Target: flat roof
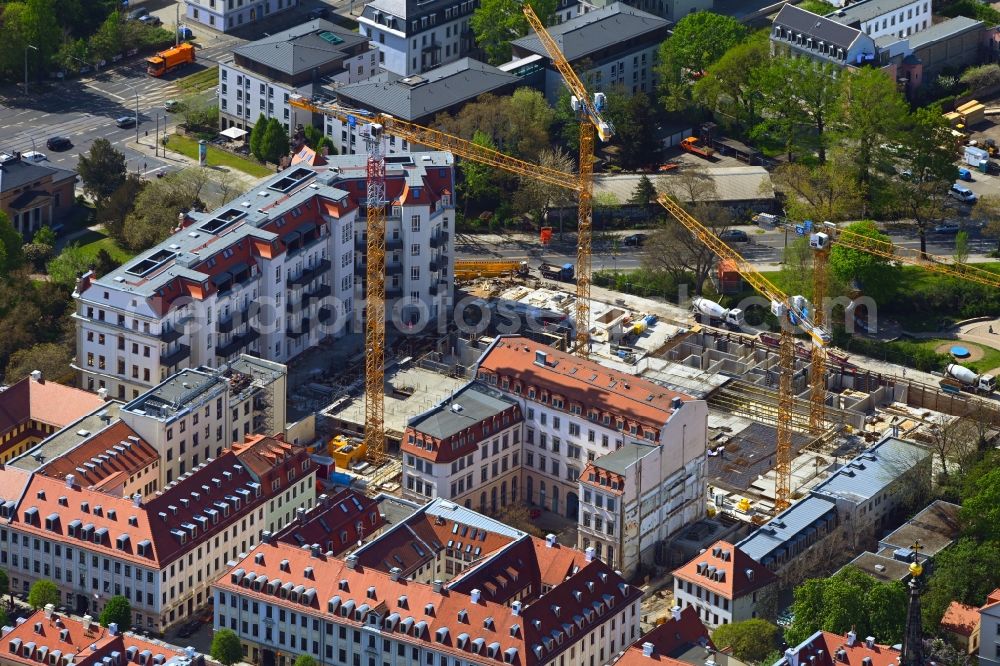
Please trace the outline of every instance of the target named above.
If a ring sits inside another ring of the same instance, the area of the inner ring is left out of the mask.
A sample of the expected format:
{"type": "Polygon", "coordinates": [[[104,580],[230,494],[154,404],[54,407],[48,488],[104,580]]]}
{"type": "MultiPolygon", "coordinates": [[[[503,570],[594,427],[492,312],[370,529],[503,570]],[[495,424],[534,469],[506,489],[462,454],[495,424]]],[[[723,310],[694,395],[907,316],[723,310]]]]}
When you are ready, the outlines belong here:
{"type": "Polygon", "coordinates": [[[855,21],[867,21],[895,11],[908,5],[913,4],[918,0],[865,0],[837,10],[826,15],[826,18],[848,26],[855,21]]]}
{"type": "Polygon", "coordinates": [[[624,475],[629,466],[655,451],[658,446],[651,444],[643,444],[627,440],[619,449],[593,460],[592,464],[596,467],[617,474],[624,475]]]}
{"type": "Polygon", "coordinates": [[[984,27],[984,22],[963,16],[957,16],[933,25],[908,37],[910,48],[914,50],[948,38],[977,27],[984,27]]]}
{"type": "Polygon", "coordinates": [[[123,410],[134,413],[143,412],[150,416],[166,418],[184,407],[186,403],[201,395],[216,385],[226,385],[224,378],[220,375],[196,369],[186,368],[169,377],[165,381],[149,390],[125,405],[123,410]]]}
{"type": "Polygon", "coordinates": [[[49,461],[65,454],[78,446],[94,434],[103,431],[119,420],[121,402],[109,401],[87,415],[56,432],[8,463],[9,466],[33,472],[49,461]]]}
{"type": "Polygon", "coordinates": [[[514,400],[478,381],[474,381],[463,387],[449,398],[429,411],[411,419],[408,425],[420,432],[438,439],[448,438],[484,420],[501,413],[517,404],[514,400]]]}

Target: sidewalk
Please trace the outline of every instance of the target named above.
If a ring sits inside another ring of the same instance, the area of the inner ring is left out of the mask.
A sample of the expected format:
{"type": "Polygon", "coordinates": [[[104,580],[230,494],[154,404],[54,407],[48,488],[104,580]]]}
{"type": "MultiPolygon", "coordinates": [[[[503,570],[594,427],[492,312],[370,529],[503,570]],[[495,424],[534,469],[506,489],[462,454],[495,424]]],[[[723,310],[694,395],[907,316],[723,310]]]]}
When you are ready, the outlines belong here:
{"type": "MultiPolygon", "coordinates": [[[[198,161],[161,146],[159,150],[155,147],[155,138],[151,135],[147,137],[142,137],[139,142],[129,141],[128,147],[151,158],[167,163],[167,167],[163,168],[165,172],[174,171],[199,166],[198,161]]],[[[240,184],[243,190],[247,191],[258,185],[262,179],[250,175],[238,170],[225,167],[205,167],[216,172],[231,174],[240,184]]],[[[143,172],[144,177],[155,176],[157,169],[153,169],[143,172]]]]}

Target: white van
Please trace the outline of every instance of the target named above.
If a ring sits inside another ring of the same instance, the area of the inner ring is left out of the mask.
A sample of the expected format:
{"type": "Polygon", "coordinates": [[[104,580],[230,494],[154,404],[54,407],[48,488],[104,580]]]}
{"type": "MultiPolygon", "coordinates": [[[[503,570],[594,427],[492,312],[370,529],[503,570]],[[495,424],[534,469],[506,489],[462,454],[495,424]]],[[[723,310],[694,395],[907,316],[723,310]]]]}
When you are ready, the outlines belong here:
{"type": "Polygon", "coordinates": [[[975,203],[977,200],[977,195],[965,186],[957,183],[955,183],[950,187],[948,195],[962,202],[969,203],[975,203]]]}

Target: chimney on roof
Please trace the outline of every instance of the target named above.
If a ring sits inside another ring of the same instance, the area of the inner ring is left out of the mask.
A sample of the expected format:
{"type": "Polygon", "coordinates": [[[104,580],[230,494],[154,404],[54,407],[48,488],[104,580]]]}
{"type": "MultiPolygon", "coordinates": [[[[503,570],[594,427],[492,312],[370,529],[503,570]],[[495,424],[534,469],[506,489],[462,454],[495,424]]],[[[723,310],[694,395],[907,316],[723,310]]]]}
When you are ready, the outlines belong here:
{"type": "Polygon", "coordinates": [[[296,518],[299,523],[302,524],[305,522],[305,516],[306,512],[305,508],[301,507],[296,509],[296,518]]]}
{"type": "Polygon", "coordinates": [[[196,651],[194,647],[190,646],[184,648],[187,659],[193,660],[196,655],[196,651]]]}
{"type": "Polygon", "coordinates": [[[310,544],[311,557],[316,558],[320,557],[322,552],[319,544],[310,544]]]}
{"type": "Polygon", "coordinates": [[[117,623],[109,623],[108,628],[109,634],[113,636],[119,635],[118,634],[118,627],[117,623]]]}
{"type": "Polygon", "coordinates": [[[547,365],[547,352],[540,350],[536,350],[535,359],[535,363],[543,366],[547,365]]]}
{"type": "Polygon", "coordinates": [[[478,589],[473,589],[471,592],[471,602],[474,604],[478,604],[480,599],[481,591],[478,589]]]}
{"type": "Polygon", "coordinates": [[[875,644],[875,638],[872,636],[868,636],[865,640],[867,648],[872,649],[874,648],[875,644]]]}
{"type": "Polygon", "coordinates": [[[266,530],[261,533],[261,541],[266,544],[270,544],[273,536],[271,531],[266,530]]]}
{"type": "Polygon", "coordinates": [[[438,594],[442,593],[443,587],[443,581],[439,579],[435,579],[432,583],[432,588],[433,592],[438,594]]]}
{"type": "Polygon", "coordinates": [[[595,559],[595,554],[596,552],[594,547],[587,547],[585,550],[585,559],[588,563],[595,559]]]}
{"type": "Polygon", "coordinates": [[[847,645],[850,647],[854,646],[856,642],[857,635],[853,628],[847,633],[847,645]]]}
{"type": "Polygon", "coordinates": [[[672,618],[675,620],[680,621],[681,615],[682,610],[680,606],[675,605],[671,609],[672,618]]]}
{"type": "Polygon", "coordinates": [[[653,643],[649,642],[645,642],[642,644],[643,656],[648,658],[653,656],[654,651],[654,647],[653,643]]]}
{"type": "Polygon", "coordinates": [[[671,405],[672,409],[677,410],[681,408],[683,404],[682,398],[678,397],[673,397],[671,401],[671,405]]]}
{"type": "Polygon", "coordinates": [[[792,648],[788,648],[785,652],[785,658],[789,666],[799,666],[799,654],[798,650],[793,650],[792,648]]]}
{"type": "Polygon", "coordinates": [[[43,379],[42,374],[40,370],[33,370],[30,374],[31,380],[38,383],[43,383],[43,379]]]}
{"type": "Polygon", "coordinates": [[[44,615],[47,619],[51,619],[53,614],[55,610],[55,606],[52,604],[46,604],[44,607],[44,615]]]}
{"type": "Polygon", "coordinates": [[[392,567],[390,570],[390,577],[392,581],[398,581],[402,572],[402,570],[398,567],[392,567]]]}
{"type": "Polygon", "coordinates": [[[356,569],[357,563],[357,555],[348,555],[345,561],[347,568],[352,570],[356,569]]]}
{"type": "Polygon", "coordinates": [[[546,534],[546,539],[547,547],[551,548],[555,546],[556,541],[556,537],[553,533],[546,534]]]}
{"type": "Polygon", "coordinates": [[[141,493],[137,492],[133,496],[133,503],[135,507],[142,507],[142,497],[141,493]]]}
{"type": "Polygon", "coordinates": [[[318,498],[318,503],[322,506],[326,506],[328,503],[329,497],[328,495],[324,493],[325,494],[320,494],[318,498]]]}
{"type": "Polygon", "coordinates": [[[89,632],[93,618],[89,614],[83,616],[81,622],[83,629],[85,633],[89,632]]]}
{"type": "Polygon", "coordinates": [[[107,401],[109,397],[108,389],[103,387],[98,389],[97,393],[99,398],[104,401],[107,401]]]}
{"type": "Polygon", "coordinates": [[[69,488],[73,488],[75,480],[75,478],[73,474],[67,474],[65,478],[66,486],[69,488]]]}
{"type": "Polygon", "coordinates": [[[522,601],[516,600],[512,602],[511,608],[513,616],[519,616],[521,612],[522,608],[522,601]]]}

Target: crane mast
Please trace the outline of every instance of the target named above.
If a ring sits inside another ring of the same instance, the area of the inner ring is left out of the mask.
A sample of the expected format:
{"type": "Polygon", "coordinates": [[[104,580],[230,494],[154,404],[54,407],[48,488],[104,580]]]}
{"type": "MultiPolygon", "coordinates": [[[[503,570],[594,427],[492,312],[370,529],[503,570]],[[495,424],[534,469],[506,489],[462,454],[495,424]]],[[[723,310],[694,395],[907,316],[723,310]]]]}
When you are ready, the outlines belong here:
{"type": "Polygon", "coordinates": [[[367,224],[366,269],[366,349],[365,358],[366,368],[365,423],[364,440],[367,458],[377,466],[385,460],[384,400],[385,299],[385,212],[386,200],[385,161],[382,149],[382,126],[374,122],[367,129],[367,154],[366,173],[367,179],[366,220],[367,224]]]}

